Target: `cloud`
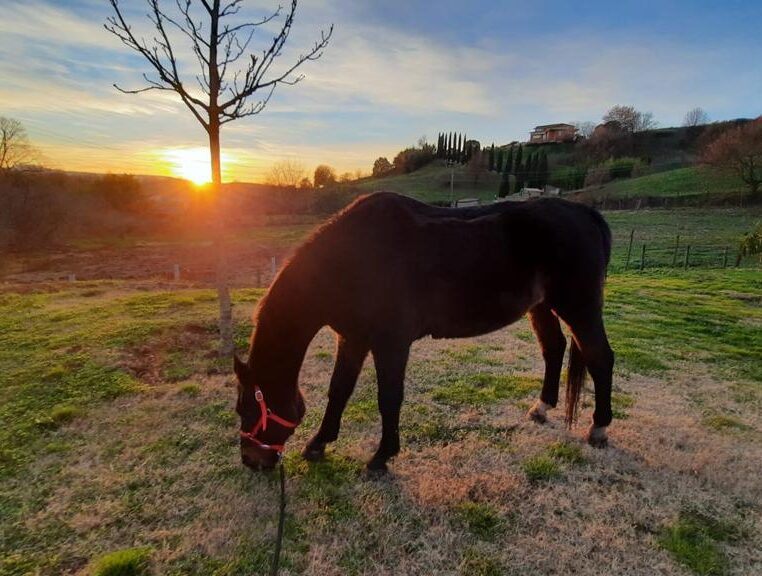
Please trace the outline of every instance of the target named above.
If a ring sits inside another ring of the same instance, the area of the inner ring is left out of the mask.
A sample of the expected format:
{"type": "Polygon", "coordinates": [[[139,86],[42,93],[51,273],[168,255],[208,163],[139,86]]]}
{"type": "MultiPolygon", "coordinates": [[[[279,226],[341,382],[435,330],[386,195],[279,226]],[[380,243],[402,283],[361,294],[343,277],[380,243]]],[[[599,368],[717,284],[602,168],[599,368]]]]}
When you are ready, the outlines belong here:
{"type": "MultiPolygon", "coordinates": [[[[687,109],[700,104],[716,119],[738,111],[741,103],[757,102],[761,86],[759,74],[742,73],[744,58],[754,61],[754,49],[726,40],[722,47],[705,40],[699,45],[654,36],[643,30],[629,36],[621,30],[597,30],[590,33],[544,34],[527,30],[498,37],[481,34],[425,34],[411,25],[405,28],[347,9],[346,0],[317,0],[300,4],[299,19],[283,55],[272,68],[285,67],[313,42],[327,22],[337,22],[335,34],[322,59],[304,65],[305,81],[296,87],[281,86],[262,115],[225,126],[223,138],[237,160],[237,178],[265,173],[264,163],[293,156],[310,165],[328,161],[340,170],[369,166],[378,155],[390,155],[422,134],[432,136],[441,129],[462,130],[488,143],[523,138],[534,125],[553,121],[596,120],[613,104],[631,104],[654,113],[662,124],[678,123],[687,109]]],[[[172,93],[151,92],[136,96],[121,95],[110,86],[114,82],[137,88],[149,65],[101,28],[109,9],[106,3],[87,0],[60,2],[36,0],[4,6],[0,31],[0,110],[29,121],[31,133],[52,149],[47,155],[82,165],[151,169],[149,148],[204,145],[205,134],[172,93]]],[[[143,2],[122,2],[130,11],[130,21],[145,27],[143,2]]],[[[189,72],[195,61],[185,56],[189,72]]],[[[263,31],[262,42],[269,42],[269,32],[263,31]]]]}

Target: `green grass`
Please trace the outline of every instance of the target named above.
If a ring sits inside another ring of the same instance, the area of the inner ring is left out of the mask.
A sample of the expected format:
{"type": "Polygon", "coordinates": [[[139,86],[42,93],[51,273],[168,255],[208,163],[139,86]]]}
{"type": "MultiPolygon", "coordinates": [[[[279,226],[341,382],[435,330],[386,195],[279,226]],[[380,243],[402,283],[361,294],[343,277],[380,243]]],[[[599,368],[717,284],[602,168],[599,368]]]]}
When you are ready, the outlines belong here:
{"type": "MultiPolygon", "coordinates": [[[[391,191],[410,196],[426,202],[437,201],[450,201],[450,175],[451,171],[442,160],[436,160],[417,171],[403,175],[394,175],[384,178],[370,178],[357,183],[357,187],[364,192],[385,191],[391,191]]],[[[454,167],[454,198],[478,198],[482,200],[494,200],[498,192],[500,177],[497,173],[482,172],[476,183],[465,166],[458,165],[454,167]]]]}
{"type": "Polygon", "coordinates": [[[528,481],[533,484],[548,482],[560,478],[562,473],[557,461],[552,457],[545,455],[538,455],[529,458],[524,461],[523,468],[528,481]]]}
{"type": "MultiPolygon", "coordinates": [[[[679,238],[677,264],[683,264],[686,246],[692,245],[691,262],[697,265],[719,267],[723,265],[723,250],[726,245],[729,249],[729,265],[734,266],[740,238],[751,230],[762,218],[762,206],[756,205],[743,208],[691,208],[606,211],[604,215],[612,231],[613,243],[610,269],[617,272],[624,269],[630,234],[634,231],[630,265],[633,269],[639,265],[642,245],[647,244],[646,263],[648,267],[661,266],[671,267],[678,234],[679,238]]],[[[741,261],[742,266],[759,267],[759,258],[747,257],[741,261]]]]}
{"type": "Polygon", "coordinates": [[[496,350],[477,345],[468,345],[456,348],[448,349],[443,351],[443,355],[457,363],[463,365],[476,365],[497,366],[502,363],[489,354],[496,350]]]}
{"type": "Polygon", "coordinates": [[[183,395],[193,398],[198,397],[201,393],[201,386],[195,383],[186,383],[178,388],[178,392],[183,395]]]}
{"type": "Polygon", "coordinates": [[[482,540],[491,541],[501,534],[504,528],[504,521],[499,512],[490,505],[485,503],[465,502],[455,507],[455,513],[458,518],[466,527],[469,532],[476,537],[482,540]]]}
{"type": "Polygon", "coordinates": [[[679,272],[671,274],[654,272],[613,275],[607,279],[605,317],[608,334],[616,355],[616,366],[620,370],[645,374],[657,374],[676,367],[682,362],[703,362],[714,372],[731,380],[743,379],[762,384],[762,340],[758,337],[762,314],[762,278],[757,270],[740,269],[679,272]]]}
{"type": "Polygon", "coordinates": [[[612,407],[612,413],[615,419],[627,419],[629,416],[627,409],[632,407],[636,403],[633,397],[625,393],[619,392],[613,392],[611,401],[612,407]]]}
{"type": "Polygon", "coordinates": [[[557,442],[550,445],[546,450],[547,456],[569,464],[582,464],[586,462],[585,458],[580,447],[577,445],[564,442],[557,442]]]}
{"type": "Polygon", "coordinates": [[[148,547],[141,547],[121,550],[104,555],[94,562],[88,573],[94,576],[141,576],[149,574],[149,563],[152,550],[148,547]]]}
{"type": "Polygon", "coordinates": [[[506,398],[520,399],[535,392],[541,388],[541,382],[538,378],[520,375],[501,375],[478,373],[470,375],[466,375],[453,382],[442,385],[435,391],[433,396],[435,400],[452,405],[470,405],[477,406],[490,404],[506,398]]]}
{"type": "Polygon", "coordinates": [[[707,514],[696,512],[683,512],[676,521],[662,529],[658,537],[658,544],[673,555],[677,561],[684,565],[697,575],[704,576],[721,576],[728,573],[728,559],[718,544],[733,541],[741,537],[741,531],[732,523],[717,519],[707,514]]]}
{"type": "Polygon", "coordinates": [[[669,197],[692,196],[712,194],[724,194],[744,191],[745,187],[737,178],[694,167],[686,167],[628,179],[621,179],[610,182],[596,190],[596,196],[606,196],[614,198],[657,197],[669,197]]]}
{"type": "Polygon", "coordinates": [[[462,576],[503,576],[505,573],[505,568],[497,558],[486,552],[472,548],[465,550],[461,563],[458,567],[458,573],[462,576]]]}
{"type": "Polygon", "coordinates": [[[747,431],[751,429],[751,427],[734,417],[730,416],[717,414],[704,417],[702,420],[703,425],[716,431],[747,431]]]}
{"type": "MultiPolygon", "coordinates": [[[[213,292],[206,290],[169,292],[159,291],[122,294],[107,291],[97,299],[82,295],[82,285],[50,293],[26,294],[0,293],[0,419],[4,424],[0,429],[0,475],[15,474],[34,454],[36,446],[48,441],[47,436],[61,426],[85,414],[89,407],[124,394],[139,392],[145,388],[125,367],[125,356],[132,347],[149,345],[153,352],[172,342],[172,335],[188,326],[212,326],[212,331],[200,337],[205,345],[187,350],[182,343],[158,359],[162,364],[161,375],[169,381],[184,380],[195,371],[202,371],[210,362],[206,355],[212,342],[216,309],[213,292]]],[[[260,290],[246,290],[235,293],[237,301],[259,299],[260,290]]],[[[86,290],[106,290],[115,284],[94,282],[86,285],[86,290]]],[[[137,352],[137,360],[144,356],[144,352],[137,352]]]]}

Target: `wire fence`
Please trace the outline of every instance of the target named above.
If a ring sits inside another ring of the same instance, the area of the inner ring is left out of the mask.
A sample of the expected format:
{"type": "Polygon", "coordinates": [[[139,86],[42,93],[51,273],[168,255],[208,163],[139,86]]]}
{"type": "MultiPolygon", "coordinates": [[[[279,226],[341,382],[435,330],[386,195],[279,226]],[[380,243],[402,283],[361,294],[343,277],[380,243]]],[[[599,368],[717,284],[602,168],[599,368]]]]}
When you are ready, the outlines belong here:
{"type": "Polygon", "coordinates": [[[679,235],[675,237],[674,243],[670,246],[665,246],[663,242],[651,241],[635,242],[635,230],[631,230],[625,253],[615,254],[614,265],[624,270],[640,270],[658,268],[689,269],[694,268],[721,268],[740,267],[742,259],[737,246],[718,244],[701,244],[694,242],[682,242],[679,235]]]}

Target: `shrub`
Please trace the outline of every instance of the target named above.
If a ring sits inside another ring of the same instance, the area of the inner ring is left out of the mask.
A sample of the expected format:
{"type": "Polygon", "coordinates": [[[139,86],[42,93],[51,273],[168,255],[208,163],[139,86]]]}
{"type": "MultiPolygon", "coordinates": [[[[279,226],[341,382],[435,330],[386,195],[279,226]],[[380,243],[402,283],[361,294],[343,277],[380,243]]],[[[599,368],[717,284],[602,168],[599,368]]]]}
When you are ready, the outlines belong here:
{"type": "Polygon", "coordinates": [[[551,171],[549,182],[552,185],[565,190],[576,190],[581,188],[585,185],[587,172],[587,168],[582,166],[558,166],[551,171]]]}
{"type": "Polygon", "coordinates": [[[395,157],[393,161],[394,170],[399,173],[409,173],[418,170],[435,159],[435,154],[433,150],[428,147],[420,148],[415,148],[411,147],[400,151],[395,157]]]}

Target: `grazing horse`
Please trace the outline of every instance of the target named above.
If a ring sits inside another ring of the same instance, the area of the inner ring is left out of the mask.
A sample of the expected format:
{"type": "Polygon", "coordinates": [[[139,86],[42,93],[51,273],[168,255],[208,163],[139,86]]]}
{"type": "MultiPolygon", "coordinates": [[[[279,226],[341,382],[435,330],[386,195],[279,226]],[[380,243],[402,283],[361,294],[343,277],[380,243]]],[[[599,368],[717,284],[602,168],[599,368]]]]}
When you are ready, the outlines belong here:
{"type": "Polygon", "coordinates": [[[241,451],[243,463],[254,468],[275,466],[285,442],[305,415],[305,405],[298,384],[298,375],[309,343],[321,328],[329,325],[338,335],[336,361],[329,389],[327,406],[320,428],[304,449],[303,456],[311,461],[321,458],[328,443],[338,438],[341,417],[368,353],[372,352],[378,380],[378,405],[382,420],[382,438],[367,468],[385,471],[387,461],[399,452],[399,420],[405,373],[411,344],[419,338],[463,338],[488,333],[512,323],[528,313],[545,359],[543,392],[528,414],[535,422],[545,422],[547,410],[557,405],[561,370],[566,343],[559,319],[569,326],[572,336],[566,391],[566,421],[570,426],[575,419],[580,390],[588,370],[595,384],[595,410],[587,441],[600,448],[607,444],[606,428],[612,420],[611,391],[614,357],[605,332],[602,315],[603,287],[611,246],[610,230],[599,213],[585,206],[554,198],[458,209],[434,207],[393,193],[378,193],[360,198],[314,232],[282,269],[259,307],[247,362],[234,358],[238,385],[237,411],[241,418],[241,451]]]}

